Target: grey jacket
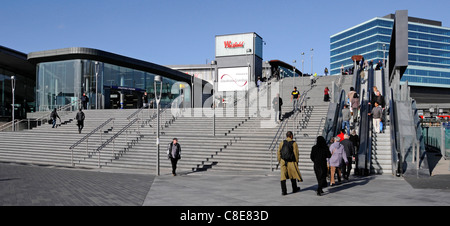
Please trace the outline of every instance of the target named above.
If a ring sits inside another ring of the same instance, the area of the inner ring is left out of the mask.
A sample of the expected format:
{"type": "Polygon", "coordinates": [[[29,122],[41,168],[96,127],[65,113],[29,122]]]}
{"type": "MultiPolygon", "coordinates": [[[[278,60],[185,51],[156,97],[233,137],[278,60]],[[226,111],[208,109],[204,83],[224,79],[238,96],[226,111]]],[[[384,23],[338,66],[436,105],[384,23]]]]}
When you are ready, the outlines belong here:
{"type": "Polygon", "coordinates": [[[374,107],[371,112],[372,115],[374,119],[380,119],[382,116],[382,110],[381,106],[377,106],[379,107],[374,107]]]}
{"type": "Polygon", "coordinates": [[[345,121],[349,121],[351,117],[350,109],[348,108],[343,108],[342,111],[342,120],[345,121]]]}

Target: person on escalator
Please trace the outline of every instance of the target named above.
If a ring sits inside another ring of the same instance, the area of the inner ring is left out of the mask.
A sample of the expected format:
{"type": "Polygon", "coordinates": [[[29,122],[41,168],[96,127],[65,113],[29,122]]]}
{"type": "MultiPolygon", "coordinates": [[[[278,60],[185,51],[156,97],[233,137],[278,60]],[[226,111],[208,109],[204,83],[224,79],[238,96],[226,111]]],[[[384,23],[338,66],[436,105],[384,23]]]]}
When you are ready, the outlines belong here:
{"type": "Polygon", "coordinates": [[[369,112],[368,115],[372,115],[373,126],[375,134],[376,133],[380,133],[380,125],[382,114],[383,109],[381,107],[378,102],[375,102],[375,106],[372,110],[370,114],[369,112]]]}
{"type": "Polygon", "coordinates": [[[358,94],[356,93],[355,92],[351,101],[352,113],[353,119],[353,123],[354,125],[357,121],[360,107],[360,99],[358,94]]]}

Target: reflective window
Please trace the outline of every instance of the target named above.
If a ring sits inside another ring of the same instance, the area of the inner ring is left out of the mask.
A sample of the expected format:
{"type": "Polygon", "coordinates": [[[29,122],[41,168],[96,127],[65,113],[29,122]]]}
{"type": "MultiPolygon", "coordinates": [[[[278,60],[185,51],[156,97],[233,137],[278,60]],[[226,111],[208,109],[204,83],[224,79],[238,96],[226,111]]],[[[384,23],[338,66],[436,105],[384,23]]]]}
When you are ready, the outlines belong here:
{"type": "MultiPolygon", "coordinates": [[[[38,64],[37,93],[37,106],[39,111],[47,111],[51,109],[69,104],[80,99],[84,92],[89,98],[88,109],[103,108],[138,108],[143,106],[143,98],[144,92],[147,92],[150,103],[154,98],[154,80],[155,74],[101,62],[89,60],[69,60],[63,61],[42,63],[38,64]]],[[[182,94],[185,102],[190,103],[191,92],[189,84],[184,83],[181,85],[175,80],[163,77],[161,104],[166,106],[182,94]]]]}
{"type": "MultiPolygon", "coordinates": [[[[409,66],[414,66],[425,67],[421,70],[411,69],[407,69],[402,80],[403,81],[445,85],[450,85],[450,74],[445,70],[450,69],[450,28],[416,24],[409,24],[408,43],[409,46],[408,51],[409,66]]],[[[330,70],[331,74],[339,74],[341,65],[347,68],[353,67],[353,63],[351,59],[352,55],[363,55],[366,60],[374,60],[374,64],[383,58],[383,43],[386,44],[386,57],[388,54],[389,46],[393,23],[393,20],[386,20],[378,18],[351,29],[340,34],[330,38],[330,70]]]]}

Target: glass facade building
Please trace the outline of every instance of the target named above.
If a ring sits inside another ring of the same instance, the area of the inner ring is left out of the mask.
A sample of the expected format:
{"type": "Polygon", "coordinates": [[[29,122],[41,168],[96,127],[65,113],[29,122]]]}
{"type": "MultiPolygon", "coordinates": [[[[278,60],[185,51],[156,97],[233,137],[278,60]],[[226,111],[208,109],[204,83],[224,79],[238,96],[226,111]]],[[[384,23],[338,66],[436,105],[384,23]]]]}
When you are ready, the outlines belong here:
{"type": "Polygon", "coordinates": [[[88,109],[97,109],[138,108],[142,106],[142,97],[147,91],[149,102],[155,99],[154,79],[156,75],[163,76],[161,105],[167,105],[177,98],[181,102],[190,103],[191,97],[191,85],[189,75],[158,65],[98,50],[82,48],[71,48],[59,50],[29,53],[29,60],[36,63],[36,105],[37,111],[48,111],[54,108],[64,106],[79,101],[84,92],[89,98],[88,109]]]}
{"type": "Polygon", "coordinates": [[[15,119],[22,119],[26,118],[26,112],[34,112],[35,98],[34,94],[35,86],[35,67],[27,61],[27,55],[23,53],[1,46],[0,47],[0,121],[10,121],[12,118],[12,100],[13,94],[12,90],[13,86],[12,79],[13,75],[15,79],[14,104],[14,110],[15,119]]]}
{"type": "MultiPolygon", "coordinates": [[[[408,25],[408,67],[403,76],[401,82],[407,81],[411,86],[420,86],[450,88],[450,28],[442,27],[441,22],[410,17],[408,25]]],[[[330,70],[331,74],[339,74],[341,66],[348,69],[354,65],[351,59],[352,55],[361,55],[367,60],[373,60],[374,65],[388,55],[390,40],[394,21],[392,14],[384,17],[377,17],[331,36],[330,39],[330,70]]]]}

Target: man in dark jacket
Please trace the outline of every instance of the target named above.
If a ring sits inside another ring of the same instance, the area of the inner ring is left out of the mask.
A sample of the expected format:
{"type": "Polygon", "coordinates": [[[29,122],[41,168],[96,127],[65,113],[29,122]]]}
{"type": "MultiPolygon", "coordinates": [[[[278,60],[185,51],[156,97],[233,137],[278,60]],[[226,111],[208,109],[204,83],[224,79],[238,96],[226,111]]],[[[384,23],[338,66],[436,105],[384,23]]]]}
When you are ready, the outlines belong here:
{"type": "Polygon", "coordinates": [[[82,107],[85,109],[87,109],[87,104],[89,101],[88,95],[87,97],[85,92],[84,94],[83,92],[83,96],[81,97],[82,107]]]}
{"type": "Polygon", "coordinates": [[[316,191],[317,195],[320,196],[323,192],[322,188],[327,186],[327,179],[326,181],[327,175],[327,159],[331,158],[331,152],[330,152],[325,139],[323,136],[319,136],[316,141],[316,145],[313,146],[311,152],[310,157],[314,164],[314,170],[318,183],[318,187],[316,191]]]}
{"type": "Polygon", "coordinates": [[[80,108],[78,113],[77,114],[75,119],[77,120],[77,124],[79,133],[81,133],[82,130],[84,126],[85,115],[81,108],[80,108]]]}
{"type": "Polygon", "coordinates": [[[352,158],[354,155],[354,146],[351,140],[349,140],[350,135],[345,134],[344,136],[344,140],[340,141],[340,145],[341,143],[344,147],[344,150],[346,154],[349,164],[345,164],[341,166],[342,170],[344,179],[348,181],[349,177],[352,167],[352,158]]]}
{"type": "Polygon", "coordinates": [[[172,172],[173,176],[176,176],[176,169],[178,160],[181,159],[181,148],[179,143],[178,142],[177,138],[174,138],[172,142],[169,144],[168,151],[168,156],[171,161],[172,167],[172,172]]]}
{"type": "Polygon", "coordinates": [[[57,112],[57,110],[55,107],[54,110],[51,112],[50,117],[52,120],[52,124],[53,124],[52,128],[55,128],[56,124],[56,119],[57,117],[60,121],[61,123],[61,118],[59,116],[57,112]]]}

